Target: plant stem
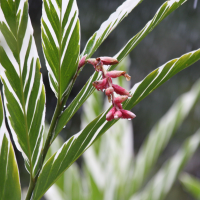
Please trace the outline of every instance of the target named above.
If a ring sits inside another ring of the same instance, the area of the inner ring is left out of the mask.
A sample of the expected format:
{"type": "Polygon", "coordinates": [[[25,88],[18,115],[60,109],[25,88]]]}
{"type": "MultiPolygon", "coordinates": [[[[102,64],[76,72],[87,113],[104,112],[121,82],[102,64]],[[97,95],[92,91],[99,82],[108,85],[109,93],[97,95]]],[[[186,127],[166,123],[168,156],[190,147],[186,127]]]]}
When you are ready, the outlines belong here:
{"type": "Polygon", "coordinates": [[[48,133],[45,143],[43,150],[42,157],[42,165],[44,161],[48,150],[51,144],[51,140],[53,135],[53,132],[56,126],[57,120],[62,111],[63,107],[62,102],[58,103],[60,102],[57,101],[56,109],[55,110],[51,123],[48,133]]]}
{"type": "Polygon", "coordinates": [[[31,173],[30,176],[30,181],[28,191],[26,197],[26,199],[24,200],[30,200],[31,198],[32,193],[35,186],[35,179],[33,179],[31,173]]]}

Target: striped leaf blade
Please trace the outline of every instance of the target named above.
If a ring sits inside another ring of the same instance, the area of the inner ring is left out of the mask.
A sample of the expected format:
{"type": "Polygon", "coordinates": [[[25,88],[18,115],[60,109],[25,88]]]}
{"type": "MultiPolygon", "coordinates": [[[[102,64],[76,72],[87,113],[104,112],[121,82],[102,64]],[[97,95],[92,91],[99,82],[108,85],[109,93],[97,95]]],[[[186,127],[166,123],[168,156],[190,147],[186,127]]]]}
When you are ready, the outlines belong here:
{"type": "Polygon", "coordinates": [[[51,87],[59,101],[60,102],[66,94],[70,88],[70,84],[71,80],[74,76],[77,70],[79,60],[80,42],[80,32],[78,14],[78,9],[77,5],[76,0],[43,0],[42,19],[42,41],[43,51],[45,56],[46,64],[49,74],[49,79],[51,87]]]}
{"type": "Polygon", "coordinates": [[[14,151],[5,123],[5,118],[3,110],[3,107],[1,95],[0,93],[0,178],[0,196],[1,200],[20,200],[21,198],[21,189],[19,177],[19,173],[17,163],[15,156],[14,151]]]}
{"type": "Polygon", "coordinates": [[[200,199],[200,180],[197,178],[187,173],[182,173],[180,177],[180,180],[182,184],[186,190],[187,191],[196,199],[198,199],[196,200],[200,199]]]}
{"type": "Polygon", "coordinates": [[[3,90],[6,113],[13,138],[17,148],[22,154],[26,162],[26,168],[34,177],[38,170],[42,146],[42,138],[44,126],[45,108],[45,92],[40,69],[41,68],[33,35],[33,31],[28,13],[28,1],[22,0],[19,4],[19,1],[6,0],[1,1],[0,14],[1,12],[0,32],[1,36],[0,57],[1,79],[3,84],[3,90]]]}
{"type": "Polygon", "coordinates": [[[92,55],[97,49],[101,44],[116,27],[137,5],[143,1],[144,0],[126,0],[123,4],[119,6],[115,12],[111,14],[109,18],[104,22],[102,24],[99,29],[91,36],[86,45],[82,53],[82,55],[87,55],[88,58],[92,56],[92,55]]]}
{"type": "Polygon", "coordinates": [[[164,199],[169,192],[173,185],[179,174],[192,156],[199,146],[200,142],[200,130],[198,130],[195,134],[190,137],[184,142],[182,146],[179,150],[172,158],[168,160],[158,172],[149,182],[142,191],[136,194],[129,199],[132,200],[160,200],[164,199]]]}
{"type": "MultiPolygon", "coordinates": [[[[171,0],[166,2],[160,7],[155,15],[152,20],[150,20],[142,30],[127,42],[127,44],[113,57],[117,58],[119,62],[123,60],[150,32],[166,17],[173,11],[183,4],[186,0],[181,0],[173,1],[175,0],[171,0]]],[[[62,129],[76,112],[87,99],[94,91],[96,89],[92,86],[92,82],[93,82],[100,79],[101,77],[100,73],[95,72],[87,82],[72,102],[65,110],[61,115],[56,128],[55,133],[55,138],[62,129]]],[[[113,66],[108,69],[112,70],[117,67],[117,65],[113,65],[113,66]]]]}
{"type": "Polygon", "coordinates": [[[183,122],[198,101],[200,97],[200,80],[198,80],[193,86],[189,92],[185,93],[178,98],[168,111],[159,121],[152,129],[148,135],[149,135],[143,144],[135,158],[135,164],[133,173],[133,177],[131,178],[131,182],[129,185],[131,189],[131,195],[138,191],[148,178],[152,168],[153,168],[158,157],[163,150],[166,146],[171,138],[172,138],[173,134],[183,122]]]}
{"type": "MultiPolygon", "coordinates": [[[[80,155],[82,155],[87,148],[104,133],[114,124],[118,121],[115,120],[111,121],[106,121],[106,115],[109,109],[101,114],[90,123],[81,131],[72,137],[67,141],[63,145],[45,164],[40,173],[36,186],[34,196],[36,199],[40,198],[45,192],[56,180],[80,155]],[[45,183],[43,182],[45,178],[45,183]]],[[[125,102],[123,108],[129,110],[133,108],[139,102],[162,84],[168,80],[177,73],[182,70],[189,66],[195,62],[200,59],[200,49],[197,50],[184,55],[179,58],[170,61],[155,70],[148,75],[144,80],[137,84],[131,89],[132,97],[125,102]]]]}

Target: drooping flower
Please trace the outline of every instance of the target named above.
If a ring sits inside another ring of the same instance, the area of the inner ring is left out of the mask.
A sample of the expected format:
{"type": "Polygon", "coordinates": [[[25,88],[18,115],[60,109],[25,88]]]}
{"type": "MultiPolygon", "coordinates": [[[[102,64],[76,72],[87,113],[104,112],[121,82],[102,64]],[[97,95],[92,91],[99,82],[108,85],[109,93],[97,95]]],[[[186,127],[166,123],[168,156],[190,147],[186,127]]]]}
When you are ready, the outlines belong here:
{"type": "Polygon", "coordinates": [[[116,104],[117,103],[121,103],[125,101],[128,97],[129,96],[124,95],[123,96],[119,96],[114,98],[114,103],[116,104]]]}
{"type": "Polygon", "coordinates": [[[128,119],[132,119],[136,117],[136,115],[130,111],[126,110],[122,110],[124,109],[120,110],[122,114],[122,118],[128,119]]]}
{"type": "Polygon", "coordinates": [[[102,91],[106,89],[107,87],[107,83],[108,79],[106,78],[103,79],[98,81],[95,81],[92,83],[94,87],[98,90],[102,90],[102,91]]]}
{"type": "MultiPolygon", "coordinates": [[[[99,57],[97,58],[91,58],[86,61],[87,62],[93,65],[95,69],[97,72],[101,71],[103,79],[101,80],[95,81],[92,83],[94,87],[98,90],[104,91],[105,89],[105,94],[107,95],[109,103],[110,102],[112,102],[113,107],[109,111],[106,116],[106,120],[109,121],[116,119],[116,120],[120,118],[125,119],[132,119],[136,117],[136,115],[130,111],[126,110],[123,109],[122,104],[129,97],[131,97],[131,94],[127,90],[120,86],[112,83],[112,78],[116,78],[121,76],[125,77],[128,82],[131,78],[125,71],[107,71],[104,67],[103,65],[113,65],[118,63],[118,62],[115,58],[107,57],[99,57]],[[114,92],[122,96],[119,96],[115,97],[114,92]]],[[[83,62],[81,59],[80,64],[86,62],[83,58],[83,62]]]]}
{"type": "Polygon", "coordinates": [[[128,92],[130,91],[128,91],[122,87],[118,85],[114,84],[112,84],[112,86],[114,90],[117,94],[123,95],[127,95],[127,96],[131,97],[131,94],[128,92]]]}
{"type": "Polygon", "coordinates": [[[118,119],[122,117],[122,112],[120,111],[116,111],[114,114],[114,119],[118,119]]]}
{"type": "Polygon", "coordinates": [[[114,107],[112,108],[111,109],[108,113],[107,112],[106,119],[108,121],[112,121],[110,120],[114,119],[114,115],[116,111],[116,108],[114,107]]]}
{"type": "Polygon", "coordinates": [[[112,94],[114,91],[113,87],[108,87],[105,91],[105,93],[107,96],[112,94]]]}
{"type": "Polygon", "coordinates": [[[118,60],[112,57],[101,57],[97,58],[97,60],[101,60],[104,65],[112,65],[120,63],[118,61],[118,60]]]}

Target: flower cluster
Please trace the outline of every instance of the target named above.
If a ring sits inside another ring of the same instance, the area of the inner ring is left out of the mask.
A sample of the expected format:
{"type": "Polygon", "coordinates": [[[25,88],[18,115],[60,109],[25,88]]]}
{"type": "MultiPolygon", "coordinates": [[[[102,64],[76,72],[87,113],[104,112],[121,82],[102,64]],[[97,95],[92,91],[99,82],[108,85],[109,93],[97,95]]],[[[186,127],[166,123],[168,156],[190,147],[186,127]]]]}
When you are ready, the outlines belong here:
{"type": "Polygon", "coordinates": [[[102,66],[105,65],[113,65],[118,63],[119,62],[115,58],[107,57],[91,58],[86,60],[86,56],[85,56],[80,60],[78,68],[80,69],[86,62],[92,64],[96,71],[98,72],[102,72],[102,80],[95,81],[92,83],[94,87],[98,90],[104,91],[108,98],[109,102],[113,101],[112,102],[113,108],[107,113],[106,118],[107,121],[110,121],[114,119],[120,119],[118,118],[128,119],[132,119],[136,117],[136,115],[128,110],[124,110],[122,107],[122,102],[123,102],[129,97],[131,97],[131,94],[127,90],[120,86],[112,83],[112,78],[116,78],[121,76],[125,77],[128,82],[132,78],[124,71],[108,71],[102,66]],[[120,95],[120,96],[115,97],[114,92],[120,95]]]}

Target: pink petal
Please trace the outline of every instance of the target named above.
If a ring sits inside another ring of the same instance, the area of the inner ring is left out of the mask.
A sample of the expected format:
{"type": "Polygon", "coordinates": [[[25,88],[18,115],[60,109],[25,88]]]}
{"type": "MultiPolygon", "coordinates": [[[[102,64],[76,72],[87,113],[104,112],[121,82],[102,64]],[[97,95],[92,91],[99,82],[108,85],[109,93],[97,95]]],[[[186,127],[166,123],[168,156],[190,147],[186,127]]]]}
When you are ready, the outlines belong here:
{"type": "Polygon", "coordinates": [[[105,93],[107,96],[113,93],[114,91],[113,87],[110,87],[106,89],[105,92],[105,93]]]}
{"type": "Polygon", "coordinates": [[[118,104],[116,103],[121,103],[125,101],[128,97],[129,96],[117,96],[119,97],[115,97],[114,102],[114,103],[118,104]]]}
{"type": "Polygon", "coordinates": [[[131,97],[131,94],[128,92],[130,91],[128,91],[122,87],[118,85],[114,84],[112,84],[112,86],[114,90],[117,94],[123,95],[127,95],[127,96],[131,97]]]}
{"type": "Polygon", "coordinates": [[[100,57],[96,59],[100,59],[102,61],[104,65],[111,65],[118,64],[119,63],[117,59],[110,57],[100,57]]]}
{"type": "Polygon", "coordinates": [[[122,114],[122,118],[131,119],[135,118],[137,116],[135,114],[130,111],[126,110],[122,110],[124,109],[120,110],[122,114]]]}
{"type": "Polygon", "coordinates": [[[116,111],[114,115],[114,119],[118,119],[122,117],[122,112],[120,111],[116,111]]]}
{"type": "Polygon", "coordinates": [[[112,121],[110,120],[114,119],[114,114],[116,110],[116,108],[114,107],[107,113],[106,118],[107,121],[112,121]]]}

